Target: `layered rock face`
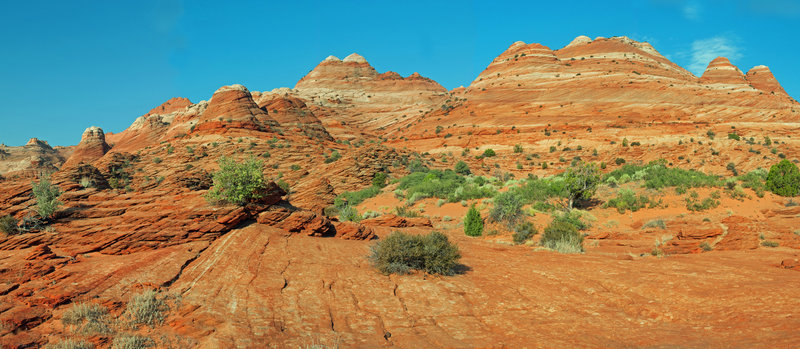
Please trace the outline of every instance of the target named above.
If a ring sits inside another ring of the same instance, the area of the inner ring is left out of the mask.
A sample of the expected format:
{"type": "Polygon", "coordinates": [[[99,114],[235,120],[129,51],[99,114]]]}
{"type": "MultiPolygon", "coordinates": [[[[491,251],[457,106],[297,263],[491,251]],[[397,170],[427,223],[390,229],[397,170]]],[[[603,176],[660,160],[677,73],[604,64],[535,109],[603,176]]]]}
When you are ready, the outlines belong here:
{"type": "Polygon", "coordinates": [[[499,116],[519,114],[587,116],[598,118],[625,116],[638,116],[650,118],[693,118],[704,120],[733,116],[753,120],[762,120],[764,112],[783,120],[791,119],[793,114],[789,112],[792,102],[781,96],[762,96],[763,89],[779,91],[767,72],[758,75],[758,68],[752,76],[755,82],[752,86],[742,73],[726,59],[721,57],[714,60],[700,79],[666,59],[647,43],[640,43],[624,37],[590,39],[586,37],[579,37],[564,48],[554,51],[537,44],[515,43],[489,65],[467,89],[465,96],[478,109],[472,112],[499,116]]]}
{"type": "Polygon", "coordinates": [[[80,142],[68,160],[64,163],[63,168],[74,166],[82,162],[91,163],[99,159],[109,151],[111,147],[106,142],[105,135],[102,129],[95,126],[93,126],[86,129],[82,135],[80,142]]]}
{"type": "Polygon", "coordinates": [[[4,177],[19,176],[29,177],[37,175],[39,173],[47,173],[55,171],[64,163],[65,159],[64,154],[69,154],[72,149],[55,149],[46,142],[32,137],[24,146],[13,147],[0,144],[0,176],[4,177]]]}
{"type": "Polygon", "coordinates": [[[342,60],[330,55],[297,83],[293,92],[316,106],[325,108],[319,117],[331,117],[339,121],[355,126],[360,129],[372,131],[382,127],[386,127],[401,120],[403,115],[416,115],[440,106],[442,101],[446,98],[447,90],[436,82],[415,73],[405,78],[394,72],[379,73],[361,56],[354,53],[342,60]]]}
{"type": "Polygon", "coordinates": [[[204,111],[197,116],[196,124],[192,126],[191,132],[195,133],[205,133],[233,129],[245,129],[261,131],[269,130],[269,127],[279,126],[276,121],[268,116],[266,112],[260,108],[254,101],[248,89],[241,85],[237,85],[224,86],[220,88],[215,92],[204,111]]]}

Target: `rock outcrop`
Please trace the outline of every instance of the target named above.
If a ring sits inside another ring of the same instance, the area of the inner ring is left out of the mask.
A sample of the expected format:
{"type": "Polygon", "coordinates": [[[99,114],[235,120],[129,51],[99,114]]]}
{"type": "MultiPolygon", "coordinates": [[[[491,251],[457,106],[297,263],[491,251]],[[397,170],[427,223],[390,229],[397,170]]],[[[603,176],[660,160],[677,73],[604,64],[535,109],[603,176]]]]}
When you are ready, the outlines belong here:
{"type": "Polygon", "coordinates": [[[102,129],[95,126],[93,126],[86,129],[82,135],[81,140],[70,157],[63,165],[65,167],[72,167],[77,165],[82,162],[90,164],[99,159],[108,152],[111,148],[106,142],[105,135],[102,129]]]}

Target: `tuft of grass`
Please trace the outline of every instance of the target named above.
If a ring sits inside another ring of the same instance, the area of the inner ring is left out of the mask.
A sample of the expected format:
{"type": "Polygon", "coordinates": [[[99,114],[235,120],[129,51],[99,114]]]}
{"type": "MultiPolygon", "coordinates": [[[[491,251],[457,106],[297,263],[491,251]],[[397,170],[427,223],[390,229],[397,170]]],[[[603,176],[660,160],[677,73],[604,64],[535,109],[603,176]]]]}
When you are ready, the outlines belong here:
{"type": "Polygon", "coordinates": [[[110,348],[117,349],[141,349],[153,347],[155,346],[155,342],[151,338],[144,336],[133,334],[124,334],[116,336],[113,340],[112,347],[110,348]]]}
{"type": "Polygon", "coordinates": [[[80,340],[67,339],[60,342],[51,344],[48,344],[43,348],[48,349],[93,349],[94,345],[86,341],[80,340]]]}
{"type": "Polygon", "coordinates": [[[664,220],[662,219],[655,219],[647,222],[641,227],[644,229],[649,228],[653,228],[666,229],[666,224],[664,220]]]}
{"type": "Polygon", "coordinates": [[[774,248],[779,246],[779,243],[775,241],[765,240],[761,242],[761,244],[762,246],[774,248]]]}
{"type": "Polygon", "coordinates": [[[169,308],[164,298],[155,290],[147,290],[140,294],[134,295],[127,305],[127,311],[130,318],[130,322],[131,326],[144,325],[152,326],[163,323],[165,315],[169,308]]]}
{"type": "Polygon", "coordinates": [[[107,308],[97,304],[91,303],[77,303],[65,311],[61,319],[63,326],[74,326],[74,331],[85,335],[104,334],[108,334],[112,332],[110,326],[111,320],[107,308]]]}

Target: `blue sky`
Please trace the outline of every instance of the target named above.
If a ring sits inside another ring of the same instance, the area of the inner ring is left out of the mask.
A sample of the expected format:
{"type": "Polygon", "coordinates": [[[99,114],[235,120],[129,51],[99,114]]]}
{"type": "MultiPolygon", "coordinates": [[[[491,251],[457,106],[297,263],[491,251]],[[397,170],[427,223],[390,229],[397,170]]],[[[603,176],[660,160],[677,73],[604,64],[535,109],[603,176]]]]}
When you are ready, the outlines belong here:
{"type": "Polygon", "coordinates": [[[240,83],[252,90],[270,90],[277,87],[291,87],[325,57],[332,54],[341,58],[355,51],[364,56],[379,71],[393,70],[405,76],[416,71],[450,88],[469,84],[492,60],[516,40],[541,43],[553,49],[561,48],[578,35],[609,37],[623,35],[639,41],[647,41],[668,58],[699,75],[710,60],[719,55],[726,56],[744,72],[758,64],[767,64],[790,95],[800,100],[800,71],[798,67],[800,23],[800,2],[787,0],[735,1],[679,1],[657,0],[623,1],[518,2],[372,1],[355,2],[307,1],[280,2],[164,1],[47,1],[6,3],[0,17],[0,144],[23,145],[31,136],[46,140],[52,145],[76,145],[84,128],[94,125],[115,133],[126,129],[136,118],[173,96],[184,96],[195,102],[208,98],[221,85],[240,83]]]}

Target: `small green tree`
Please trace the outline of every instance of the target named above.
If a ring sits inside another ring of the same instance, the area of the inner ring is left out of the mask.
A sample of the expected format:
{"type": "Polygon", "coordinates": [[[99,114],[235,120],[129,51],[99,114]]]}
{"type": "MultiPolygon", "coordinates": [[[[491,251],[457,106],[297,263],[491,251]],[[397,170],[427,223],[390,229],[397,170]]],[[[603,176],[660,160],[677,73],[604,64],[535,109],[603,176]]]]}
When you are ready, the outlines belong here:
{"type": "Polygon", "coordinates": [[[245,205],[247,202],[261,198],[265,195],[265,190],[267,186],[267,182],[263,175],[263,164],[261,161],[251,157],[243,163],[237,163],[231,158],[223,157],[218,160],[220,169],[213,174],[213,187],[206,195],[206,199],[210,201],[216,202],[220,201],[238,205],[245,205]]]}
{"type": "Polygon", "coordinates": [[[458,247],[450,242],[446,236],[440,232],[434,231],[427,235],[413,235],[400,232],[394,232],[374,245],[371,249],[371,254],[369,258],[375,267],[384,274],[406,274],[413,270],[421,270],[432,274],[453,275],[461,257],[458,247]]]}
{"type": "Polygon", "coordinates": [[[471,172],[468,165],[463,161],[460,161],[455,164],[454,171],[459,174],[464,175],[469,175],[471,172]]]}
{"type": "Polygon", "coordinates": [[[595,163],[586,163],[582,161],[566,170],[563,175],[564,181],[564,196],[567,201],[566,205],[568,209],[572,209],[576,200],[589,200],[594,194],[600,181],[601,175],[595,163]]]}
{"type": "Polygon", "coordinates": [[[784,159],[772,166],[767,176],[765,184],[767,189],[780,196],[792,197],[800,195],[800,171],[797,166],[788,160],[784,159]]]}
{"type": "Polygon", "coordinates": [[[474,204],[473,204],[468,211],[464,219],[464,230],[466,235],[475,237],[482,235],[484,224],[483,220],[474,204]]]}
{"type": "Polygon", "coordinates": [[[36,204],[36,213],[43,219],[47,219],[52,217],[62,203],[58,199],[62,192],[59,187],[51,183],[49,176],[45,176],[38,182],[32,182],[32,189],[36,204]]]}

